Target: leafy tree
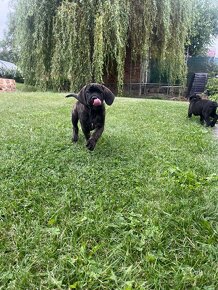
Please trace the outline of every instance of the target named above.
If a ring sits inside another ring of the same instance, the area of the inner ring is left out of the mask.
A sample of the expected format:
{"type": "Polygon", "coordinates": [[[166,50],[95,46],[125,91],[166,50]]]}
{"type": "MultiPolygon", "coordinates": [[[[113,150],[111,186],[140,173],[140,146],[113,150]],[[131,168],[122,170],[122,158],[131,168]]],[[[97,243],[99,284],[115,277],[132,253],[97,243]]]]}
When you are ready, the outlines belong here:
{"type": "Polygon", "coordinates": [[[188,51],[189,55],[195,56],[196,55],[204,54],[207,49],[208,45],[211,44],[211,40],[218,35],[218,5],[217,1],[211,0],[197,0],[193,2],[192,24],[190,31],[190,35],[187,47],[186,48],[188,51]]]}
{"type": "Polygon", "coordinates": [[[6,39],[0,41],[0,59],[6,61],[13,62],[13,51],[11,47],[6,39]]]}
{"type": "MultiPolygon", "coordinates": [[[[148,63],[151,59],[155,61],[160,69],[160,73],[170,82],[183,81],[186,74],[186,65],[184,55],[184,49],[189,33],[190,39],[198,35],[191,24],[194,9],[192,5],[196,5],[194,0],[73,0],[17,0],[14,17],[15,21],[15,41],[19,56],[19,60],[25,79],[28,84],[38,85],[45,89],[49,88],[62,89],[68,86],[75,91],[89,81],[103,81],[104,76],[112,73],[116,76],[119,89],[121,92],[124,78],[124,69],[127,47],[131,52],[131,60],[148,63]]],[[[207,0],[196,0],[200,3],[207,0]]],[[[198,13],[194,19],[198,20],[198,13]]]]}
{"type": "Polygon", "coordinates": [[[10,62],[15,63],[18,61],[18,57],[14,43],[15,35],[15,23],[14,14],[12,13],[9,14],[9,20],[10,18],[9,24],[7,30],[4,35],[4,39],[0,41],[0,59],[3,60],[10,62]]]}
{"type": "Polygon", "coordinates": [[[37,85],[44,89],[48,88],[50,85],[51,62],[53,49],[53,18],[55,15],[55,11],[59,2],[58,0],[19,0],[15,3],[16,7],[15,11],[16,27],[16,34],[15,39],[16,45],[19,55],[19,63],[26,82],[32,85],[37,85]]]}

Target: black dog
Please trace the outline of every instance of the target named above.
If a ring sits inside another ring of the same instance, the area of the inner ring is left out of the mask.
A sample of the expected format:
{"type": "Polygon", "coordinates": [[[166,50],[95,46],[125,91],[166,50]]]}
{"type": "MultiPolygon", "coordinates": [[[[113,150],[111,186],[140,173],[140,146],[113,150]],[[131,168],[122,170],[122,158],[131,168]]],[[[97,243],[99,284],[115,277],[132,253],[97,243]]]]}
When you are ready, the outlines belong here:
{"type": "Polygon", "coordinates": [[[113,93],[107,88],[103,85],[96,83],[92,83],[83,87],[78,94],[71,93],[65,97],[74,97],[78,100],[73,108],[72,114],[73,134],[72,141],[77,143],[78,139],[78,120],[80,120],[81,127],[87,141],[86,145],[89,150],[93,151],[98,140],[102,134],[104,130],[105,118],[105,111],[104,100],[107,105],[112,105],[115,97],[113,93]],[[91,135],[89,131],[95,130],[91,135]]]}
{"type": "Polygon", "coordinates": [[[206,126],[209,126],[214,127],[218,118],[218,116],[216,113],[216,109],[218,106],[217,102],[212,101],[210,100],[202,99],[199,95],[195,94],[195,95],[190,96],[189,101],[190,103],[188,111],[188,117],[190,118],[192,115],[193,114],[197,116],[200,116],[200,120],[201,124],[204,124],[204,120],[206,122],[206,126]]]}

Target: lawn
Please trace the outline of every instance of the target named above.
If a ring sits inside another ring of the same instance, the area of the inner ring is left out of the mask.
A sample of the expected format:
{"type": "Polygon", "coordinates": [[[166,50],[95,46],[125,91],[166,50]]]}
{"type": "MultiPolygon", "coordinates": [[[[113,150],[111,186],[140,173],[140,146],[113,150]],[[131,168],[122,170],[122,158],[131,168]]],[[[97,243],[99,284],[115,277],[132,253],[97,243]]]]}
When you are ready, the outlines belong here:
{"type": "Polygon", "coordinates": [[[117,98],[112,106],[107,108],[105,130],[94,151],[87,151],[82,133],[77,145],[71,143],[71,107],[75,99],[65,99],[64,94],[16,92],[18,93],[0,93],[0,201],[0,290],[89,289],[125,290],[138,289],[198,289],[213,290],[218,289],[218,268],[217,225],[218,211],[217,204],[218,142],[213,135],[213,129],[201,126],[197,117],[187,119],[187,102],[117,98]]]}

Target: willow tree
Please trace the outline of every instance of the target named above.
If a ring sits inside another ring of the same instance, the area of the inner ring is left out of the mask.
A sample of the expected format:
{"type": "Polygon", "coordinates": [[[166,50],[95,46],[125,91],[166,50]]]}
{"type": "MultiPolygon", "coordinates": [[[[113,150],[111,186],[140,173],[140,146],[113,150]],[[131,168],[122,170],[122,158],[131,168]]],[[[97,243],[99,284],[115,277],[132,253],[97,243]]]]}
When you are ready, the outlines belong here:
{"type": "Polygon", "coordinates": [[[57,0],[18,0],[16,5],[14,18],[16,22],[16,44],[19,55],[20,64],[26,83],[39,86],[46,89],[48,87],[51,80],[50,76],[53,40],[53,20],[57,7],[57,0]]]}
{"type": "Polygon", "coordinates": [[[192,0],[63,0],[17,0],[17,8],[15,13],[17,21],[17,43],[20,53],[20,61],[26,82],[39,85],[43,88],[51,87],[58,89],[69,87],[73,90],[77,90],[86,83],[91,81],[102,82],[104,78],[113,68],[113,72],[116,76],[118,88],[121,92],[124,81],[124,68],[127,46],[131,51],[132,61],[148,62],[151,58],[155,60],[160,68],[160,73],[168,77],[169,82],[180,81],[184,80],[185,67],[184,50],[189,26],[192,0]]]}

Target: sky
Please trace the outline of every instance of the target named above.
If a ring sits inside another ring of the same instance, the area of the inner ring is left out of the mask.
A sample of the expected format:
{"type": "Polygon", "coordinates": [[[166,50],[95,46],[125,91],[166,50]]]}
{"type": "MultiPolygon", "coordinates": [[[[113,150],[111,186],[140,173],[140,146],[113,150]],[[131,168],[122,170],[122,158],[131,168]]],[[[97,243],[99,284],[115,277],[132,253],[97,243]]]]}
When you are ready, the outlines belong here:
{"type": "Polygon", "coordinates": [[[3,31],[7,28],[7,16],[9,12],[9,1],[11,0],[0,0],[0,39],[3,39],[4,33],[3,35],[3,31]]]}
{"type": "Polygon", "coordinates": [[[218,59],[218,36],[214,41],[215,42],[211,45],[210,49],[212,50],[215,50],[216,55],[215,53],[215,55],[218,59]]]}
{"type": "MultiPolygon", "coordinates": [[[[9,1],[11,0],[0,0],[0,40],[4,38],[4,31],[7,27],[7,20],[8,20],[7,16],[9,12],[9,1]]],[[[216,57],[218,57],[218,37],[217,37],[214,43],[215,44],[212,44],[210,49],[216,51],[216,57]]]]}

